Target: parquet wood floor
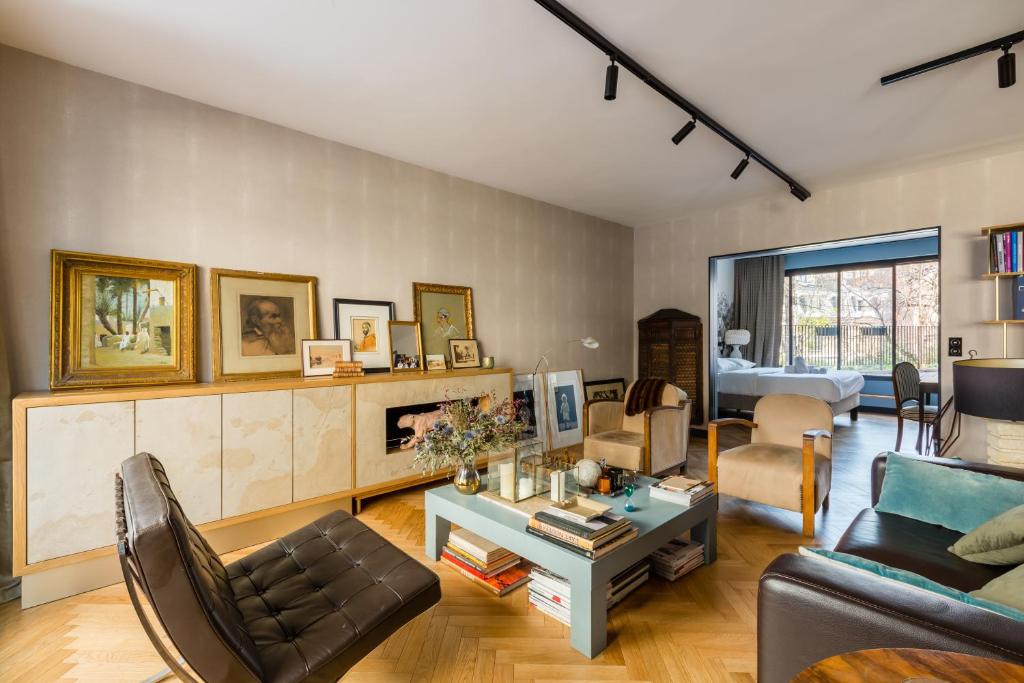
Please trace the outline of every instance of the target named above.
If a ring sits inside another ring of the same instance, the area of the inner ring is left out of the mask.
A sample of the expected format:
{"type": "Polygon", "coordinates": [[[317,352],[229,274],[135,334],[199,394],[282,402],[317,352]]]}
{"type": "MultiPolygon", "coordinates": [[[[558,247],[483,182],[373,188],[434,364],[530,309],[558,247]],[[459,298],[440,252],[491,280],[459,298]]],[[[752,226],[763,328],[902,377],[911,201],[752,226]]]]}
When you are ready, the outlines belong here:
{"type": "MultiPolygon", "coordinates": [[[[359,518],[417,559],[431,566],[442,577],[443,599],[437,606],[405,626],[355,667],[343,680],[354,682],[439,681],[446,683],[489,681],[508,683],[524,681],[753,681],[756,673],[756,583],[763,568],[778,554],[794,551],[804,540],[800,533],[800,515],[732,499],[723,499],[720,513],[718,561],[671,584],[655,577],[610,613],[608,649],[591,661],[570,648],[567,628],[528,607],[525,588],[500,600],[423,556],[423,489],[397,493],[367,502],[359,518]]],[[[23,611],[16,602],[0,606],[0,680],[10,683],[56,681],[138,681],[162,668],[131,608],[122,584],[23,611]]],[[[846,416],[837,419],[831,509],[819,517],[816,543],[831,546],[859,510],[869,504],[869,464],[875,453],[893,447],[896,422],[890,417],[868,414],[852,425],[846,416]]],[[[706,441],[694,438],[687,470],[703,476],[706,466],[706,441]]],[[[745,440],[739,429],[728,437],[731,445],[745,440]]],[[[231,561],[250,549],[224,556],[231,561]]]]}

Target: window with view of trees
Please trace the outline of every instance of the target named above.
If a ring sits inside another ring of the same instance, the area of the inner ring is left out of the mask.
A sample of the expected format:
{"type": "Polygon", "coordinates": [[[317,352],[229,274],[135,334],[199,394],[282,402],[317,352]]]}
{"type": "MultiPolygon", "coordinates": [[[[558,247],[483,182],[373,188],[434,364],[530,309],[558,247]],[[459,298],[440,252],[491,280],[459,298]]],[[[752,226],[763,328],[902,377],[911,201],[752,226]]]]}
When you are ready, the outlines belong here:
{"type": "Polygon", "coordinates": [[[781,355],[790,365],[795,357],[803,357],[810,365],[867,372],[889,373],[896,362],[909,361],[923,369],[934,369],[938,362],[938,260],[923,260],[885,265],[861,264],[834,269],[790,273],[786,278],[781,355]]]}

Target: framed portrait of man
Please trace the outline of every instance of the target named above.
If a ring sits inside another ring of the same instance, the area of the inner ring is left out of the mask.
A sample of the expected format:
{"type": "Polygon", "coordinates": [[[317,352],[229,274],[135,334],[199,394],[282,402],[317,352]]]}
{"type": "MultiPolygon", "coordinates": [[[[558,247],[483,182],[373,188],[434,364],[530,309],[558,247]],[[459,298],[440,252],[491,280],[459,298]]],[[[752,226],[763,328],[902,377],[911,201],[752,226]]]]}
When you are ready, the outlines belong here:
{"type": "Polygon", "coordinates": [[[413,282],[414,318],[421,326],[423,352],[427,354],[444,354],[451,364],[452,357],[448,342],[453,339],[474,340],[472,294],[472,289],[469,287],[413,282]]]}
{"type": "Polygon", "coordinates": [[[395,302],[340,298],[333,298],[335,337],[339,339],[351,339],[353,359],[363,362],[363,368],[365,373],[386,372],[391,368],[391,353],[388,329],[388,323],[395,318],[395,302]]]}
{"type": "Polygon", "coordinates": [[[315,339],[318,335],[316,315],[316,278],[311,276],[289,275],[220,269],[212,269],[211,277],[214,380],[225,380],[301,376],[303,365],[301,349],[303,339],[315,339]]]}
{"type": "Polygon", "coordinates": [[[51,336],[50,389],[148,385],[196,381],[196,358],[195,291],[196,265],[135,258],[52,250],[51,255],[51,336]]]}

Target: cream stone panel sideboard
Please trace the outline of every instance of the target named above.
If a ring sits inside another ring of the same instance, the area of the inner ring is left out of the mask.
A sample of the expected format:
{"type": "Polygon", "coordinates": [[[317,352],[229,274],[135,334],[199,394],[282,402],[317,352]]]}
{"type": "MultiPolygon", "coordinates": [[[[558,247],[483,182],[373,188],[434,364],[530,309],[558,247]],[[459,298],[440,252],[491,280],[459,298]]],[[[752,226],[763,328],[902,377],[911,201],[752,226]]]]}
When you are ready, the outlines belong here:
{"type": "Polygon", "coordinates": [[[235,528],[250,544],[275,537],[252,539],[264,527],[282,533],[273,520],[291,520],[295,514],[339,505],[347,509],[351,502],[443,477],[444,473],[427,477],[412,468],[412,451],[386,451],[386,410],[398,406],[414,406],[456,397],[494,394],[499,401],[512,396],[513,377],[510,369],[372,375],[354,378],[322,378],[212,383],[158,387],[26,393],[13,400],[13,545],[14,573],[45,587],[30,592],[52,599],[115,582],[120,578],[94,579],[95,563],[113,556],[114,476],[123,460],[142,450],[159,457],[188,516],[202,530],[222,534],[235,528]],[[76,586],[61,595],[61,583],[76,586]]]}
{"type": "Polygon", "coordinates": [[[191,521],[197,524],[221,519],[221,445],[222,441],[221,420],[221,397],[216,395],[141,400],[135,401],[135,451],[152,453],[164,466],[184,511],[191,521]]]}

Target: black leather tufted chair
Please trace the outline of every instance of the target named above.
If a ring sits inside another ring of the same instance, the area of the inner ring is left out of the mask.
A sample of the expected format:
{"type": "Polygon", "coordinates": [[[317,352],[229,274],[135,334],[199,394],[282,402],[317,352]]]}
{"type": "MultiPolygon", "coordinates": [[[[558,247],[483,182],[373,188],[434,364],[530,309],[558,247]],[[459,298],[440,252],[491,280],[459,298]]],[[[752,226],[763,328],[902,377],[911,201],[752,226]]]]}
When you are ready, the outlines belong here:
{"type": "Polygon", "coordinates": [[[262,682],[334,681],[400,627],[440,600],[439,577],[344,511],[335,511],[226,567],[184,514],[171,489],[163,465],[149,453],[141,453],[123,462],[116,483],[118,552],[132,602],[148,635],[170,669],[184,681],[196,681],[165,648],[142,608],[135,585],[144,591],[161,626],[191,669],[205,681],[262,682]]]}

